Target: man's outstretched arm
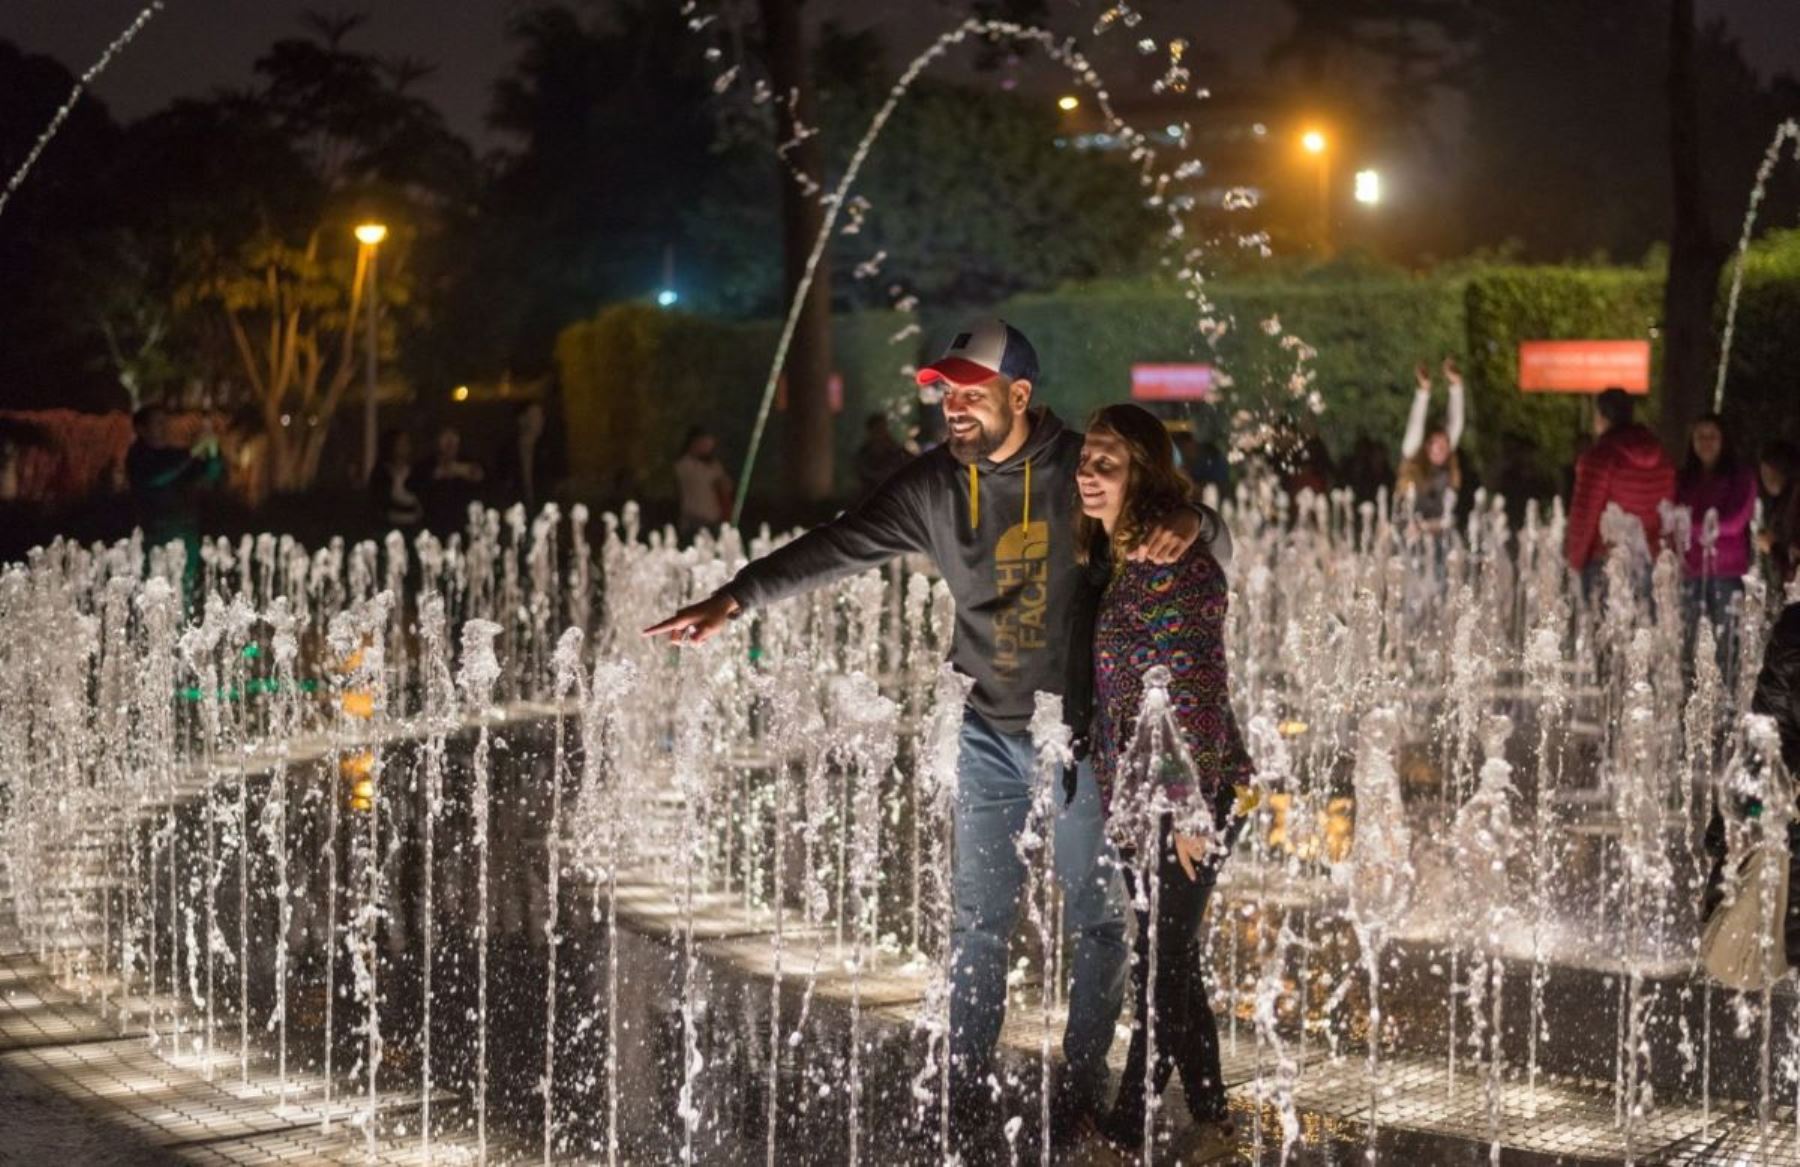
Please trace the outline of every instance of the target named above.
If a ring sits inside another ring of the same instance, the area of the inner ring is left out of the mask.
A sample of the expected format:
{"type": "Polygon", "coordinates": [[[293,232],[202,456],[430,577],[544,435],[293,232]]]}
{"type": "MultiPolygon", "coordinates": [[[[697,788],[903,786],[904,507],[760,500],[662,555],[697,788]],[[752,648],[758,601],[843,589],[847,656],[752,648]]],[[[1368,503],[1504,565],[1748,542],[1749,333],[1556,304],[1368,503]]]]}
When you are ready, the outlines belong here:
{"type": "Polygon", "coordinates": [[[677,643],[704,643],[745,609],[763,606],[856,573],[877,567],[898,555],[927,548],[921,510],[916,493],[926,485],[927,468],[917,463],[896,475],[864,503],[747,565],[732,581],[711,596],[644,630],[646,636],[665,635],[677,643]]]}

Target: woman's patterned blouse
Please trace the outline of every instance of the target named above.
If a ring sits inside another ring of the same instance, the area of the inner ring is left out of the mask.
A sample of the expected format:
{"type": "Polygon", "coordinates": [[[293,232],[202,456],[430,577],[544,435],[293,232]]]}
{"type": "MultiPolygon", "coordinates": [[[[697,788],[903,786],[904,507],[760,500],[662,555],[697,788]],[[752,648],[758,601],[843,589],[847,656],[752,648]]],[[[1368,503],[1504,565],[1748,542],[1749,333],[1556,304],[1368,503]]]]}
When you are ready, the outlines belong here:
{"type": "Polygon", "coordinates": [[[1144,673],[1154,665],[1166,665],[1171,675],[1168,695],[1203,789],[1194,792],[1174,783],[1166,789],[1176,804],[1198,795],[1209,809],[1219,810],[1222,795],[1254,771],[1229,702],[1224,626],[1229,600],[1225,574],[1202,540],[1197,540],[1177,563],[1165,565],[1127,560],[1116,570],[1101,600],[1094,635],[1095,698],[1094,763],[1105,804],[1111,809],[1122,759],[1130,745],[1142,696],[1144,673]]]}

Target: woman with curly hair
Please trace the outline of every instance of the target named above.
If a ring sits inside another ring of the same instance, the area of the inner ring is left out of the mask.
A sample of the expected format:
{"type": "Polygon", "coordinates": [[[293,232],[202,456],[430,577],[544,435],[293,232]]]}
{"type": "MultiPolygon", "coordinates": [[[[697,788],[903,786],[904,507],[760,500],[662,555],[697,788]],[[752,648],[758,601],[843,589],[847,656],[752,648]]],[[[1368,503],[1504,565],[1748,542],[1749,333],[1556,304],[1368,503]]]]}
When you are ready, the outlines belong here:
{"type": "MultiPolygon", "coordinates": [[[[1093,717],[1088,740],[1108,819],[1137,911],[1134,970],[1136,1013],[1127,1065],[1116,1102],[1101,1124],[1101,1134],[1121,1149],[1140,1149],[1146,1129],[1146,1070],[1158,1095],[1178,1069],[1197,1129],[1195,1144],[1182,1149],[1185,1162],[1204,1162],[1231,1152],[1235,1142],[1221,1071],[1217,1031],[1204,974],[1200,929],[1205,908],[1239,824],[1234,804],[1252,769],[1229,702],[1224,636],[1228,589],[1217,530],[1204,533],[1174,564],[1159,565],[1132,554],[1161,517],[1191,503],[1190,485],[1176,467],[1172,442],[1162,423],[1138,406],[1106,406],[1090,419],[1076,475],[1081,511],[1075,533],[1077,557],[1107,579],[1094,626],[1093,717]],[[1145,673],[1160,666],[1155,683],[1164,687],[1179,740],[1168,756],[1132,750],[1135,729],[1145,701],[1145,673]],[[1145,1022],[1153,1013],[1156,1059],[1151,1070],[1145,1022]],[[1148,986],[1152,935],[1155,943],[1155,991],[1148,986]],[[1153,837],[1156,854],[1144,854],[1153,837]]],[[[1206,510],[1205,523],[1219,527],[1218,517],[1206,510]]]]}

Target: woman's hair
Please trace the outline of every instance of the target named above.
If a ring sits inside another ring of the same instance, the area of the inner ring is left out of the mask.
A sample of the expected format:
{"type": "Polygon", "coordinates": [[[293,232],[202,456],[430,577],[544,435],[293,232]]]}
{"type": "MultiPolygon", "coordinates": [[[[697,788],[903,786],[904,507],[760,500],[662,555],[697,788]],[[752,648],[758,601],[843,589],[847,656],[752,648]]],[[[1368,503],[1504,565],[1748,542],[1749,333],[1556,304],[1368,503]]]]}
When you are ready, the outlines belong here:
{"type": "MultiPolygon", "coordinates": [[[[1429,457],[1429,451],[1434,438],[1441,436],[1449,444],[1448,430],[1441,424],[1434,423],[1427,426],[1420,444],[1411,456],[1403,460],[1399,470],[1396,488],[1402,490],[1409,484],[1420,489],[1428,480],[1434,469],[1429,457]]],[[[1452,444],[1445,464],[1449,477],[1450,488],[1460,493],[1462,484],[1458,451],[1452,444]]]]}
{"type": "Polygon", "coordinates": [[[1791,442],[1779,438],[1767,442],[1762,448],[1759,458],[1760,463],[1773,466],[1782,476],[1784,481],[1791,489],[1800,471],[1800,453],[1791,442]]]}
{"type": "Polygon", "coordinates": [[[704,436],[710,436],[710,431],[703,426],[695,425],[688,428],[681,442],[677,456],[686,456],[691,450],[697,440],[704,436]]]}
{"type": "Polygon", "coordinates": [[[1689,428],[1686,456],[1679,474],[1680,485],[1686,485],[1696,480],[1705,470],[1693,448],[1693,438],[1698,427],[1704,424],[1710,424],[1717,428],[1721,436],[1721,450],[1712,472],[1721,475],[1727,475],[1735,471],[1737,465],[1730,436],[1721,415],[1715,412],[1707,412],[1694,419],[1689,428]]]}
{"type": "MultiPolygon", "coordinates": [[[[1193,497],[1193,484],[1176,466],[1173,442],[1162,422],[1138,405],[1123,403],[1102,407],[1088,419],[1087,433],[1103,433],[1118,438],[1126,446],[1129,467],[1121,513],[1111,537],[1112,561],[1117,564],[1141,540],[1147,528],[1176,507],[1190,504],[1193,497]]],[[[1078,563],[1088,564],[1094,543],[1104,529],[1098,520],[1078,512],[1075,524],[1075,552],[1078,563]]],[[[1200,538],[1209,542],[1213,533],[1203,530],[1200,538]]]]}

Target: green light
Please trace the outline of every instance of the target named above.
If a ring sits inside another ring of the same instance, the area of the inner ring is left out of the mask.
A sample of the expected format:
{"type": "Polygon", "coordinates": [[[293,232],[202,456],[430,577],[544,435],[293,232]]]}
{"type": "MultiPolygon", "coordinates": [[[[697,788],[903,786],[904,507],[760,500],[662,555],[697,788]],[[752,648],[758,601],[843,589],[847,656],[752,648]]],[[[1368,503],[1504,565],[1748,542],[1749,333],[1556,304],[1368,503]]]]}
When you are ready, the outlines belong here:
{"type": "Polygon", "coordinates": [[[242,655],[245,659],[255,660],[261,656],[261,648],[259,644],[255,643],[250,643],[243,648],[242,655]]]}

